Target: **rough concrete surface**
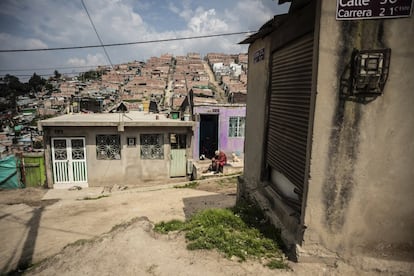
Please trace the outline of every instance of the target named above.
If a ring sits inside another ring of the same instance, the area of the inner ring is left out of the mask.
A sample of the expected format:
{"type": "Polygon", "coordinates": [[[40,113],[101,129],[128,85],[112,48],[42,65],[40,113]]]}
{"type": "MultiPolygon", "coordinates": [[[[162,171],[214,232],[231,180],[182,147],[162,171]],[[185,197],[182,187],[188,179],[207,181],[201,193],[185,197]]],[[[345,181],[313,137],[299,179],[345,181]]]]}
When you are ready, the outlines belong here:
{"type": "MultiPolygon", "coordinates": [[[[270,270],[257,261],[240,262],[226,259],[214,251],[186,251],[185,238],[180,234],[160,235],[152,231],[153,223],[174,219],[184,220],[199,209],[234,206],[236,189],[234,177],[200,181],[197,189],[175,189],[173,184],[122,190],[123,187],[92,188],[72,191],[64,190],[54,190],[26,189],[15,191],[0,191],[0,274],[7,273],[27,264],[41,263],[25,273],[32,275],[223,275],[392,275],[394,272],[376,268],[365,271],[339,260],[334,266],[321,263],[289,263],[290,270],[270,270]],[[111,231],[116,224],[121,226],[111,231]]],[[[409,265],[398,271],[398,275],[409,275],[409,265]]]]}

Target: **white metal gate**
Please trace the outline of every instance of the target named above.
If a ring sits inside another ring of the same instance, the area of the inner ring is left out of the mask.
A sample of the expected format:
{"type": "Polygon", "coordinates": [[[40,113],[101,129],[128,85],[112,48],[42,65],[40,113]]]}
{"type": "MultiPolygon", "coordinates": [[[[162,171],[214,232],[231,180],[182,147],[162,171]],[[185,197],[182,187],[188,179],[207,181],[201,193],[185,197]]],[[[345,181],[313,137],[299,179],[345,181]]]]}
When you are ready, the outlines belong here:
{"type": "Polygon", "coordinates": [[[52,152],[53,174],[55,187],[56,186],[66,187],[70,185],[87,186],[87,172],[86,161],[85,138],[52,138],[52,152]]]}

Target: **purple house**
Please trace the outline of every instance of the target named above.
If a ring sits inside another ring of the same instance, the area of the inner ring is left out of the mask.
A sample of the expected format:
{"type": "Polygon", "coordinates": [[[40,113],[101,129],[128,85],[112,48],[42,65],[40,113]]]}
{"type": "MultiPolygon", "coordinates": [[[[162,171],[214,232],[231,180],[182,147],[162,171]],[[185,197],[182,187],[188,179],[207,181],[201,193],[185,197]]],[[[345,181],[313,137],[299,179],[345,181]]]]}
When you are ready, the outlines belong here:
{"type": "Polygon", "coordinates": [[[195,103],[192,108],[193,116],[196,122],[193,139],[193,154],[194,158],[203,154],[208,158],[214,157],[214,151],[219,149],[225,152],[228,157],[233,153],[240,157],[243,157],[244,151],[246,106],[246,104],[224,104],[202,103],[195,103]]]}

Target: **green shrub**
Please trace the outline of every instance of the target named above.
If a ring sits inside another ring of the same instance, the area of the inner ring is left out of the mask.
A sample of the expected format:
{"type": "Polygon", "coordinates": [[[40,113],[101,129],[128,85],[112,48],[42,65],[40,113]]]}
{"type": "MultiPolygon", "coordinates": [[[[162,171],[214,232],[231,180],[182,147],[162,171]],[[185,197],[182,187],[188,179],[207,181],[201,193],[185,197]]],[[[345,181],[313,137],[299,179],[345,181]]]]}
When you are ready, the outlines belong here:
{"type": "Polygon", "coordinates": [[[156,232],[163,234],[165,234],[171,231],[173,231],[182,230],[185,226],[185,222],[178,220],[172,220],[168,222],[165,222],[163,221],[155,225],[154,230],[156,232]]]}
{"type": "Polygon", "coordinates": [[[154,227],[156,231],[162,233],[168,233],[169,231],[182,230],[186,232],[185,236],[188,241],[187,247],[189,250],[204,249],[216,249],[221,252],[228,258],[235,256],[241,261],[244,261],[250,257],[269,260],[267,266],[270,268],[285,268],[286,264],[284,262],[283,255],[277,242],[280,237],[280,232],[273,229],[273,235],[275,238],[265,236],[261,231],[263,229],[270,232],[270,227],[254,228],[265,220],[262,214],[256,210],[250,210],[248,205],[244,205],[231,209],[209,209],[198,212],[192,218],[185,222],[175,220],[168,222],[161,222],[154,227]]]}

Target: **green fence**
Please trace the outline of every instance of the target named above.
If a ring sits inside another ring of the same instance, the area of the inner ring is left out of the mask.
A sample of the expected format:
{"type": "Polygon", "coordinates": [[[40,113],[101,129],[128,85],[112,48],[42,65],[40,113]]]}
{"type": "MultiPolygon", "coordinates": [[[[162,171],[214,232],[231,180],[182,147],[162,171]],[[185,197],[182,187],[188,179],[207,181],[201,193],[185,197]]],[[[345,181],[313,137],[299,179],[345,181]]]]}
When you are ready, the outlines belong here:
{"type": "Polygon", "coordinates": [[[44,156],[43,152],[41,153],[27,153],[23,154],[24,166],[24,181],[27,187],[36,187],[43,186],[46,181],[46,174],[45,169],[44,156]]]}

